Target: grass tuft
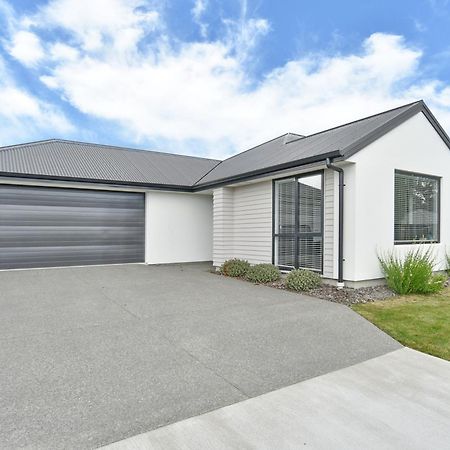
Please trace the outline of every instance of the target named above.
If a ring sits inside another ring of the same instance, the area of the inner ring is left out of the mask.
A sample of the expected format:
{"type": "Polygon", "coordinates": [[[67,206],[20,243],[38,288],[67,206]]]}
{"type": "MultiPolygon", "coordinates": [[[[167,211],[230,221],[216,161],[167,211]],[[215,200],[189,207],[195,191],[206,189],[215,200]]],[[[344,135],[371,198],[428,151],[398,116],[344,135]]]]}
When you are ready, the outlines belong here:
{"type": "Polygon", "coordinates": [[[388,287],[396,293],[401,295],[410,294],[430,294],[439,292],[443,289],[446,276],[441,274],[434,274],[433,271],[435,267],[435,259],[430,248],[424,250],[420,247],[413,250],[409,250],[403,257],[394,251],[384,253],[378,256],[380,264],[385,276],[388,287]]]}

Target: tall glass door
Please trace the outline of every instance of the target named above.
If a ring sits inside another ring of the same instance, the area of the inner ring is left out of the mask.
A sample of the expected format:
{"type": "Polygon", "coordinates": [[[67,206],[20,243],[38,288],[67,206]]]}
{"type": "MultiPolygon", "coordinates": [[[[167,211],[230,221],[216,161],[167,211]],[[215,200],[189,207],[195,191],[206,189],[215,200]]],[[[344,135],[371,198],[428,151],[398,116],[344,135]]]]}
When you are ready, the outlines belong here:
{"type": "Polygon", "coordinates": [[[323,238],[323,192],[322,173],[317,174],[300,176],[275,181],[274,224],[274,248],[275,264],[283,268],[304,268],[320,272],[322,271],[323,238]]]}

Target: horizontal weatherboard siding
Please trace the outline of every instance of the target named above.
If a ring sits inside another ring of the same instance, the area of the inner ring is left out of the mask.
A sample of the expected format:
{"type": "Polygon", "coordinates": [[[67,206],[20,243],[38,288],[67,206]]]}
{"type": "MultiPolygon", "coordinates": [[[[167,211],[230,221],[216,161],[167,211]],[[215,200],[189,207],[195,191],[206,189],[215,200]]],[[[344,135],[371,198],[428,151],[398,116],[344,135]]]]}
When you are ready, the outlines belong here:
{"type": "Polygon", "coordinates": [[[247,259],[251,264],[264,263],[272,263],[272,181],[266,181],[233,188],[222,188],[214,191],[214,264],[219,267],[226,259],[234,258],[247,259]]]}

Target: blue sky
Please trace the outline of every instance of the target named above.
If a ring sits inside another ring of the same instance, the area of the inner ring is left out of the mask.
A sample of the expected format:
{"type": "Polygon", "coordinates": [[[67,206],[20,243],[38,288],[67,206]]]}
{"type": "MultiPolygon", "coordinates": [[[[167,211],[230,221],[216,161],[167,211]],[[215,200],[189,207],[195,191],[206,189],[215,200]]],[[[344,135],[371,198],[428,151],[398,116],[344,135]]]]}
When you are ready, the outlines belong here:
{"type": "Polygon", "coordinates": [[[289,131],[306,134],[423,98],[446,129],[450,132],[450,0],[372,1],[298,1],[240,0],[84,0],[14,1],[0,0],[0,132],[0,145],[57,137],[222,158],[289,131]]]}

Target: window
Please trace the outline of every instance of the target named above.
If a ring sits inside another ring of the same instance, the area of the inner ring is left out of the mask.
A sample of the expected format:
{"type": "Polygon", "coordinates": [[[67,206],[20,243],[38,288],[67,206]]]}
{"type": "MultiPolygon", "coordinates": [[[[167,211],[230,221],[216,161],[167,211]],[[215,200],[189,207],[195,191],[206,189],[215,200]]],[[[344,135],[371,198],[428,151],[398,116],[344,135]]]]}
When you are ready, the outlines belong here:
{"type": "Polygon", "coordinates": [[[439,215],[440,179],[436,177],[400,171],[395,171],[395,186],[394,237],[395,243],[434,242],[439,242],[439,215]]]}
{"type": "Polygon", "coordinates": [[[323,211],[322,173],[280,180],[276,180],[274,184],[274,261],[276,265],[286,268],[305,268],[316,271],[322,272],[322,249],[323,233],[322,229],[323,211]]]}

